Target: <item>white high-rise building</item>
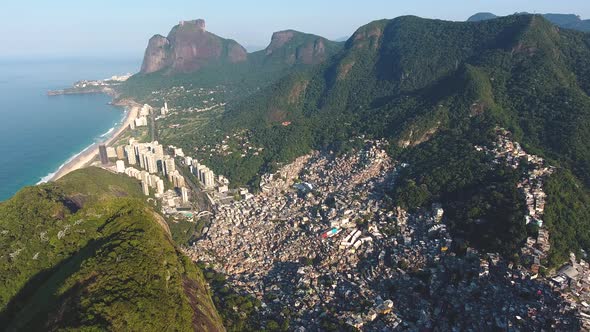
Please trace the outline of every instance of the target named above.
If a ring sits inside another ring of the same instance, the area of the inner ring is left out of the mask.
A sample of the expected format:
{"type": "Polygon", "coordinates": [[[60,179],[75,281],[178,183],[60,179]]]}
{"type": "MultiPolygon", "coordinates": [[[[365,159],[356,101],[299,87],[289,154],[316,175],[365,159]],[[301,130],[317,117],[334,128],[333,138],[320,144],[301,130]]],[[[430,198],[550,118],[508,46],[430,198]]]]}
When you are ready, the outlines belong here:
{"type": "Polygon", "coordinates": [[[141,180],[141,175],[140,177],[141,172],[135,168],[129,167],[125,169],[125,174],[129,176],[130,177],[135,178],[139,180],[141,180]]]}
{"type": "Polygon", "coordinates": [[[150,192],[149,191],[149,187],[147,182],[142,180],[141,184],[142,186],[142,188],[144,195],[149,196],[150,192]]]}
{"type": "Polygon", "coordinates": [[[140,110],[140,116],[147,116],[151,114],[153,110],[153,108],[149,105],[148,104],[144,104],[140,110]]]}
{"type": "Polygon", "coordinates": [[[137,158],[135,153],[135,149],[133,145],[128,145],[124,148],[128,163],[130,165],[135,165],[137,162],[137,158]]]}
{"type": "Polygon", "coordinates": [[[204,180],[203,175],[208,169],[205,165],[198,165],[196,169],[195,175],[196,175],[200,182],[204,184],[204,180]]]}
{"type": "Polygon", "coordinates": [[[182,148],[175,148],[174,151],[175,156],[181,157],[185,157],[185,155],[182,148]]]}
{"type": "Polygon", "coordinates": [[[156,184],[156,191],[158,195],[163,195],[164,193],[164,181],[161,179],[159,179],[156,184]]]}
{"type": "Polygon", "coordinates": [[[152,149],[155,154],[161,159],[163,158],[164,154],[163,146],[156,141],[151,144],[152,145],[152,149]]]}
{"type": "Polygon", "coordinates": [[[116,169],[118,173],[124,173],[125,171],[125,164],[123,160],[117,160],[116,163],[116,169]]]}
{"type": "Polygon", "coordinates": [[[153,174],[151,176],[151,186],[152,188],[156,188],[157,190],[158,181],[162,180],[157,175],[153,174]]]}
{"type": "Polygon", "coordinates": [[[118,146],[116,149],[116,151],[117,159],[124,160],[125,158],[125,154],[124,147],[122,146],[118,146]]]}
{"type": "Polygon", "coordinates": [[[207,171],[203,173],[203,183],[206,188],[210,188],[214,187],[214,175],[213,171],[209,170],[207,170],[207,171]]]}
{"type": "Polygon", "coordinates": [[[116,149],[113,147],[107,147],[106,150],[108,159],[109,158],[117,158],[117,156],[116,149]]]}
{"type": "Polygon", "coordinates": [[[139,164],[140,168],[145,169],[146,169],[146,156],[147,150],[144,146],[138,145],[140,146],[136,146],[136,153],[138,157],[139,161],[139,164]]]}
{"type": "Polygon", "coordinates": [[[149,152],[145,155],[146,161],[146,168],[149,173],[153,174],[158,172],[157,161],[156,155],[154,153],[150,152],[149,152]]]}
{"type": "Polygon", "coordinates": [[[166,116],[168,113],[169,112],[167,102],[164,102],[164,105],[161,109],[161,114],[162,116],[166,116]]]}
{"type": "Polygon", "coordinates": [[[174,158],[173,158],[169,156],[165,156],[163,162],[163,172],[165,176],[169,176],[168,175],[176,170],[175,162],[174,158]]]}
{"type": "Polygon", "coordinates": [[[168,177],[170,182],[172,182],[173,186],[177,188],[181,188],[185,186],[185,180],[183,176],[177,171],[179,170],[175,170],[174,172],[169,173],[168,177]]]}
{"type": "Polygon", "coordinates": [[[186,187],[182,187],[181,189],[182,197],[182,202],[184,203],[188,203],[189,199],[188,198],[188,189],[186,187]]]}
{"type": "Polygon", "coordinates": [[[135,127],[138,127],[147,126],[148,121],[146,116],[141,116],[134,120],[135,127]]]}

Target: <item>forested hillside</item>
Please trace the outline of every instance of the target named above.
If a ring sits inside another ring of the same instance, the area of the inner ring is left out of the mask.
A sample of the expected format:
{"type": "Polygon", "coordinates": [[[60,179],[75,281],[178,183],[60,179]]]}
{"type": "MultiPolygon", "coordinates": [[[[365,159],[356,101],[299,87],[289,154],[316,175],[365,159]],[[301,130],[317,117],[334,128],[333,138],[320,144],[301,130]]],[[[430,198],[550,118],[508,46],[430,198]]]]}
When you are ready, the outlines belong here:
{"type": "MultiPolygon", "coordinates": [[[[280,31],[274,33],[267,48],[253,53],[243,54],[243,58],[238,61],[222,61],[216,58],[208,58],[204,59],[202,55],[191,55],[199,65],[190,67],[183,70],[174,70],[174,61],[158,61],[162,57],[167,57],[159,53],[171,54],[168,43],[177,44],[186,48],[186,44],[196,43],[203,49],[215,49],[219,43],[228,41],[197,28],[192,29],[186,28],[194,23],[174,26],[168,38],[174,42],[166,41],[164,46],[158,46],[157,40],[165,38],[156,34],[150,41],[144,59],[144,63],[154,63],[158,64],[157,70],[142,71],[129,79],[119,92],[124,96],[131,96],[137,100],[141,101],[149,99],[152,91],[165,89],[176,86],[196,85],[200,87],[209,88],[224,86],[227,100],[231,100],[241,98],[268,86],[290,73],[325,62],[332,56],[342,49],[344,43],[331,41],[319,36],[291,30],[280,31]],[[184,33],[181,37],[177,36],[180,30],[184,33]],[[153,50],[161,48],[161,52],[153,50]]],[[[183,64],[188,60],[183,60],[183,64]]]]}
{"type": "MultiPolygon", "coordinates": [[[[588,148],[590,112],[590,35],[556,27],[541,16],[515,15],[494,20],[462,23],[406,17],[373,22],[360,28],[347,42],[344,49],[324,64],[298,71],[251,97],[230,104],[213,131],[202,134],[214,140],[234,131],[247,130],[253,145],[265,147],[263,154],[244,158],[202,155],[219,173],[228,175],[238,184],[248,183],[255,187],[258,173],[275,168],[277,162],[290,160],[313,149],[344,151],[354,144],[358,135],[390,139],[390,154],[411,166],[400,178],[392,197],[398,204],[410,207],[427,205],[435,201],[442,201],[448,211],[448,222],[457,236],[467,244],[512,255],[530,232],[521,225],[522,210],[515,184],[515,175],[508,170],[489,171],[486,159],[473,148],[474,144],[491,144],[495,127],[507,128],[527,151],[544,157],[554,166],[563,169],[573,187],[549,186],[549,196],[572,196],[574,191],[584,202],[590,182],[590,152],[588,148]],[[470,224],[469,220],[487,221],[481,226],[470,224]],[[412,197],[407,194],[417,190],[419,195],[412,197]]],[[[590,238],[586,232],[571,232],[576,227],[590,228],[586,216],[589,208],[582,204],[575,209],[558,200],[550,200],[549,211],[569,211],[558,215],[549,213],[547,223],[553,233],[553,264],[564,260],[568,249],[588,248],[590,238]]],[[[193,141],[201,138],[186,137],[186,147],[190,148],[193,141]]]]}
{"type": "MultiPolygon", "coordinates": [[[[554,24],[558,26],[563,28],[581,31],[586,32],[590,32],[590,19],[582,20],[579,15],[571,14],[543,14],[542,16],[549,21],[554,24]]],[[[494,14],[490,13],[477,13],[468,18],[468,21],[473,22],[494,19],[499,17],[494,14]]],[[[520,14],[526,14],[525,12],[520,14]]]]}
{"type": "Polygon", "coordinates": [[[8,201],[0,203],[0,327],[8,331],[73,330],[182,331],[218,331],[224,329],[212,301],[201,271],[176,249],[162,219],[140,197],[140,186],[135,180],[94,168],[73,172],[57,182],[23,189],[8,201]]]}

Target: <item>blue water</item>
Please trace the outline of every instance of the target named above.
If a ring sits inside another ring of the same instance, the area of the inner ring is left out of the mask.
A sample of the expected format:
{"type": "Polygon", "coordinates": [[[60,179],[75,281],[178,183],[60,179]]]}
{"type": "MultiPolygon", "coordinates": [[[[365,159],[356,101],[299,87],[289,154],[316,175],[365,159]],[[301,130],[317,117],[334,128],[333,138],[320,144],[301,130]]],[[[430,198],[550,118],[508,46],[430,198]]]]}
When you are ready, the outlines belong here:
{"type": "Polygon", "coordinates": [[[107,60],[69,59],[37,61],[0,60],[0,201],[6,200],[24,186],[35,184],[55,171],[66,161],[93,143],[104,139],[104,134],[121,122],[124,115],[124,109],[109,105],[110,97],[103,95],[46,96],[47,90],[69,87],[73,82],[83,79],[100,79],[129,72],[136,72],[139,65],[137,60],[107,60]]]}

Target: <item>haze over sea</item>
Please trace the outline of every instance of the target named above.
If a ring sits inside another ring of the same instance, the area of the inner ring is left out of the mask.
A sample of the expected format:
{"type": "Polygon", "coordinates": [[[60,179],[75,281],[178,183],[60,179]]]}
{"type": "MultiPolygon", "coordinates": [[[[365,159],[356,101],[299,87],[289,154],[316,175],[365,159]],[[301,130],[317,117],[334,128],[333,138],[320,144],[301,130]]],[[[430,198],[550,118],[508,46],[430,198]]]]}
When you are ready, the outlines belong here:
{"type": "Polygon", "coordinates": [[[46,178],[68,160],[93,143],[105,139],[106,133],[120,123],[124,115],[123,109],[107,104],[112,100],[109,96],[98,94],[88,95],[46,96],[48,90],[69,87],[76,81],[84,79],[101,79],[130,72],[137,72],[139,64],[137,60],[96,60],[85,59],[47,60],[0,60],[0,201],[6,200],[24,186],[33,185],[46,178]]]}

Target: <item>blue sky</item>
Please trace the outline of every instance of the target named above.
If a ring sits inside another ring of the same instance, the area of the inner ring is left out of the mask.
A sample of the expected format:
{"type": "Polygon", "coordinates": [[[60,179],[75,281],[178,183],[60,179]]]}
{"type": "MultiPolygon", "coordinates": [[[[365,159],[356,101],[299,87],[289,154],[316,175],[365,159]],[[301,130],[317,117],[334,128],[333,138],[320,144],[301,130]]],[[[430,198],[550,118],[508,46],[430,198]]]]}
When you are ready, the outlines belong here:
{"type": "Polygon", "coordinates": [[[289,28],[317,34],[334,39],[352,34],[356,28],[373,20],[410,14],[428,18],[437,18],[449,20],[464,20],[475,12],[487,11],[502,15],[523,11],[542,13],[575,13],[586,19],[590,18],[590,0],[414,0],[410,1],[380,0],[301,0],[297,1],[245,0],[168,0],[164,1],[142,0],[105,0],[91,1],[69,0],[4,0],[0,15],[0,57],[85,56],[136,57],[140,59],[150,36],[157,33],[165,35],[180,20],[203,18],[207,21],[208,30],[226,38],[233,38],[246,47],[265,46],[268,42],[272,32],[289,28]]]}

